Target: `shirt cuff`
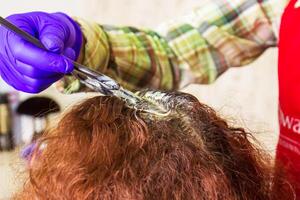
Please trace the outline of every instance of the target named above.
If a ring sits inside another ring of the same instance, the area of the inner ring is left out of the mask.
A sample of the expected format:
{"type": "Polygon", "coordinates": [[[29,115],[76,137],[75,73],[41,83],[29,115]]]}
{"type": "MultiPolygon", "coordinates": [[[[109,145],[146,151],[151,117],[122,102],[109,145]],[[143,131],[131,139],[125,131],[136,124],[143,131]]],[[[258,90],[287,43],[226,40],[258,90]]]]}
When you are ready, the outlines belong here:
{"type": "MultiPolygon", "coordinates": [[[[85,43],[83,56],[83,60],[82,64],[94,70],[104,73],[107,69],[108,64],[110,55],[110,50],[107,35],[103,30],[101,26],[96,23],[92,22],[88,22],[82,19],[74,17],[73,19],[79,24],[84,37],[86,42],[85,43]]],[[[60,80],[56,85],[57,89],[61,92],[68,94],[79,92],[86,91],[87,89],[79,80],[72,76],[66,76],[60,80]]]]}

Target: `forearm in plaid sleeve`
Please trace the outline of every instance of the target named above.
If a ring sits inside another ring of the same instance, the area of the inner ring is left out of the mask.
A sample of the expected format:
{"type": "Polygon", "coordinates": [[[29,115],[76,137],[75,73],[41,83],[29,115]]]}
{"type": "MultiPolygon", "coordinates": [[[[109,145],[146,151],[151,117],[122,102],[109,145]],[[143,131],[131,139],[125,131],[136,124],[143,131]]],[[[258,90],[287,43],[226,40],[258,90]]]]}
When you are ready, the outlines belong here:
{"type": "MultiPolygon", "coordinates": [[[[143,88],[178,89],[179,77],[177,59],[165,39],[160,36],[156,33],[150,30],[139,30],[132,27],[121,27],[101,26],[95,23],[88,22],[77,18],[77,22],[80,24],[86,40],[84,53],[83,64],[108,75],[109,76],[115,79],[124,87],[128,89],[133,90],[143,88]]],[[[85,89],[74,77],[66,77],[57,85],[64,93],[71,93],[81,91],[85,89]]]]}
{"type": "MultiPolygon", "coordinates": [[[[216,0],[214,1],[209,1],[191,14],[160,27],[155,31],[138,29],[130,27],[120,27],[102,26],[81,20],[77,20],[81,25],[83,31],[87,42],[85,47],[84,60],[84,64],[102,72],[114,78],[127,88],[133,90],[144,88],[177,89],[182,87],[190,83],[208,83],[213,82],[216,78],[230,67],[242,66],[254,60],[267,48],[276,45],[276,39],[271,24],[273,19],[280,15],[278,8],[280,1],[276,0],[266,0],[262,1],[246,0],[236,0],[230,1],[216,0]]],[[[74,80],[65,81],[64,88],[69,88],[73,85],[75,89],[71,92],[81,89],[80,84],[75,84],[74,80]]]]}
{"type": "Polygon", "coordinates": [[[180,83],[180,88],[190,83],[209,83],[215,80],[218,76],[231,67],[243,66],[251,62],[261,55],[266,49],[277,45],[277,38],[272,26],[277,22],[280,17],[288,0],[205,0],[203,5],[187,16],[166,24],[158,28],[158,32],[167,39],[169,45],[178,59],[181,74],[180,83]]]}

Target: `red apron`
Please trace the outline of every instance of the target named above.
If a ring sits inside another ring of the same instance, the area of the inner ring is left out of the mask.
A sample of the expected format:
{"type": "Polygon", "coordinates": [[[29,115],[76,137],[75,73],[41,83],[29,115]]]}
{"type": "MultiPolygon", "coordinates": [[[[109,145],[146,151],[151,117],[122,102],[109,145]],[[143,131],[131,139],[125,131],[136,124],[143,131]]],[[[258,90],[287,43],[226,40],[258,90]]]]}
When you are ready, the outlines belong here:
{"type": "Polygon", "coordinates": [[[300,8],[295,8],[295,4],[298,0],[291,0],[282,17],[279,38],[279,66],[278,70],[279,80],[279,111],[280,133],[277,149],[276,159],[286,167],[289,179],[295,188],[297,199],[300,199],[300,8]]]}

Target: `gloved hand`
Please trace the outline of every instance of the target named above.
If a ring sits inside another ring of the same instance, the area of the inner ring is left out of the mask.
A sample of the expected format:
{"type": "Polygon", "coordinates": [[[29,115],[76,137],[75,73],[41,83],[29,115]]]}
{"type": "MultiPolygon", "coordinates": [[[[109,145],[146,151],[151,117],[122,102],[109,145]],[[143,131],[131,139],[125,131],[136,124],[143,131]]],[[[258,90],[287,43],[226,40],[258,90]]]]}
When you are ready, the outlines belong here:
{"type": "Polygon", "coordinates": [[[8,21],[25,31],[39,39],[48,50],[49,51],[43,50],[26,41],[14,33],[1,26],[0,29],[0,76],[9,84],[18,90],[30,93],[37,93],[47,88],[53,83],[60,79],[64,74],[69,73],[73,70],[73,64],[61,55],[64,55],[71,59],[76,60],[79,55],[82,42],[82,34],[78,24],[65,14],[61,13],[55,13],[51,14],[42,12],[29,12],[31,13],[17,14],[7,17],[8,21]]]}

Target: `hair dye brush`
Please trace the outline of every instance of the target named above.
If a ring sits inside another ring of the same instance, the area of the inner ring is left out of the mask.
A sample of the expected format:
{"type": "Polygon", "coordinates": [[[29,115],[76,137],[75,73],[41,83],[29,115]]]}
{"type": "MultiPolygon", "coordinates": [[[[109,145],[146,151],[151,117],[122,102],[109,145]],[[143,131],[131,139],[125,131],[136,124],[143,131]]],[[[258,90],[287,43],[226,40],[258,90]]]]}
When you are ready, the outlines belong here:
{"type": "MultiPolygon", "coordinates": [[[[74,70],[72,73],[72,75],[79,79],[81,83],[82,83],[93,90],[107,96],[114,96],[126,102],[127,106],[131,107],[135,109],[143,111],[160,115],[164,115],[169,113],[163,109],[158,105],[152,103],[154,102],[144,99],[137,94],[123,88],[120,84],[110,77],[98,72],[91,69],[66,57],[67,59],[71,61],[74,66],[74,70]]],[[[27,33],[0,16],[0,24],[4,26],[11,31],[12,31],[27,41],[33,44],[42,49],[47,50],[41,42],[36,38],[27,33]]]]}

